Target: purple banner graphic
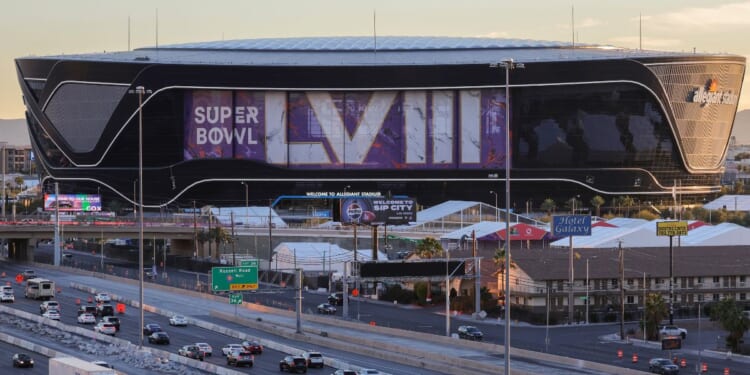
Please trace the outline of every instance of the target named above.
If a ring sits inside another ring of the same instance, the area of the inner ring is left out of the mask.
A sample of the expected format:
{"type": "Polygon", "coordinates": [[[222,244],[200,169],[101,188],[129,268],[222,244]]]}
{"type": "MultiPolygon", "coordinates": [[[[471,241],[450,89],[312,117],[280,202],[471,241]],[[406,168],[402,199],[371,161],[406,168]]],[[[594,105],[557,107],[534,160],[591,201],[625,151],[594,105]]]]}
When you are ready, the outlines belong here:
{"type": "Polygon", "coordinates": [[[186,160],[231,158],[257,161],[293,169],[496,169],[505,165],[505,97],[502,90],[329,92],[287,92],[196,90],[185,92],[184,154],[186,160]]]}

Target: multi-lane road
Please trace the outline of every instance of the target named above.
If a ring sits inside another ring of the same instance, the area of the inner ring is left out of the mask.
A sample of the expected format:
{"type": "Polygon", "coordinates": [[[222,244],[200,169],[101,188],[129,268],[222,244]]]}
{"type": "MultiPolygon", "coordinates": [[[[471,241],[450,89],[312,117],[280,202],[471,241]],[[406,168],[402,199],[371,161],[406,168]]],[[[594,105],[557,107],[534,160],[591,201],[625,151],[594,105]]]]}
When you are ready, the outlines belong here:
{"type": "MultiPolygon", "coordinates": [[[[655,348],[647,348],[601,340],[602,337],[620,331],[616,325],[596,325],[568,327],[552,327],[548,330],[543,327],[534,327],[519,325],[512,328],[513,347],[543,352],[635,369],[645,370],[648,359],[654,357],[664,357],[670,354],[655,348]],[[630,359],[631,354],[637,352],[641,361],[634,364],[630,359]],[[626,358],[618,359],[616,353],[618,349],[623,349],[626,358]]],[[[445,317],[439,314],[443,307],[429,308],[408,308],[396,307],[391,304],[352,300],[349,306],[349,317],[366,322],[374,321],[377,325],[418,331],[440,335],[445,335],[445,317]]],[[[294,291],[285,289],[277,289],[269,293],[245,293],[245,301],[286,309],[294,309],[294,291]]],[[[483,322],[468,320],[458,317],[451,319],[452,333],[460,324],[470,324],[478,326],[485,334],[485,340],[502,344],[504,340],[502,327],[495,322],[483,322]]],[[[688,348],[712,348],[713,341],[705,339],[724,333],[715,329],[706,329],[704,321],[703,343],[699,344],[697,330],[692,330],[685,343],[688,348]]],[[[720,358],[707,358],[703,356],[702,361],[707,362],[712,369],[729,367],[732,374],[750,374],[740,363],[727,361],[720,358]]],[[[314,313],[318,304],[326,301],[325,293],[305,292],[303,302],[303,312],[314,313]]],[[[169,278],[176,279],[195,280],[196,276],[192,274],[172,271],[169,278]]],[[[691,366],[698,362],[698,356],[684,350],[679,355],[686,358],[691,366]]],[[[91,258],[83,254],[74,254],[78,262],[100,262],[98,257],[91,258]]],[[[341,316],[341,306],[336,315],[341,316]]],[[[626,328],[635,327],[632,323],[626,328]]],[[[693,326],[695,322],[687,322],[693,326]]]]}

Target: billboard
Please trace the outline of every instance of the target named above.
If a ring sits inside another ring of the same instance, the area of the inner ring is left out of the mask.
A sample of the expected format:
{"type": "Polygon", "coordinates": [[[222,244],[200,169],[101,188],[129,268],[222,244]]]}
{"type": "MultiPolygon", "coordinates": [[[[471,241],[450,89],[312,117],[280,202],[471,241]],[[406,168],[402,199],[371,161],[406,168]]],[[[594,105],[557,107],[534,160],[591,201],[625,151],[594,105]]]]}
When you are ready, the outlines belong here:
{"type": "Polygon", "coordinates": [[[62,212],[96,212],[101,211],[101,199],[100,195],[79,194],[60,194],[58,199],[55,194],[45,194],[44,199],[44,211],[55,211],[57,207],[62,212]]]}
{"type": "Polygon", "coordinates": [[[405,224],[416,221],[416,203],[414,199],[408,198],[361,197],[341,199],[341,210],[340,214],[341,222],[345,224],[357,224],[376,225],[383,224],[392,225],[405,224]]]}
{"type": "Polygon", "coordinates": [[[505,162],[505,124],[506,102],[503,89],[483,89],[477,90],[361,91],[353,92],[328,91],[294,92],[235,90],[187,90],[184,96],[184,159],[235,159],[250,160],[293,169],[470,169],[495,169],[503,167],[505,162]]]}

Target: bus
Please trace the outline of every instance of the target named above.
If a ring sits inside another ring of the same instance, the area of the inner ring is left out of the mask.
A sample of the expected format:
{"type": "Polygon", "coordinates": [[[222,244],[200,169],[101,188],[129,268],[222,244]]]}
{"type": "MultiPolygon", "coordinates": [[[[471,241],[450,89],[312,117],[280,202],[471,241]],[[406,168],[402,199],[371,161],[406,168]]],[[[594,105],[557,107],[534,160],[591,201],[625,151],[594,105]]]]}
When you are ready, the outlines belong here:
{"type": "Polygon", "coordinates": [[[25,298],[31,298],[36,299],[49,300],[55,297],[55,286],[54,282],[46,279],[40,278],[33,278],[27,280],[25,290],[25,298]]]}

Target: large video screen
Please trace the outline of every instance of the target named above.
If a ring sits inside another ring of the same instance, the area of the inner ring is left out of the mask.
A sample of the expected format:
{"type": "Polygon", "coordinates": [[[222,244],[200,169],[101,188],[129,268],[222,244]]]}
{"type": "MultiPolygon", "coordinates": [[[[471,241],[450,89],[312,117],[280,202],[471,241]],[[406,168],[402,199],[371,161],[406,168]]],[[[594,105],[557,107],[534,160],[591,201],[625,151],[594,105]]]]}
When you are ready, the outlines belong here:
{"type": "Polygon", "coordinates": [[[414,199],[404,198],[394,198],[390,199],[386,198],[357,197],[355,198],[346,198],[341,200],[341,213],[340,211],[341,222],[345,224],[354,224],[377,225],[381,224],[394,225],[406,224],[416,221],[416,203],[414,199]]]}
{"type": "Polygon", "coordinates": [[[505,167],[506,101],[503,89],[472,90],[363,91],[359,92],[318,91],[312,92],[283,92],[236,90],[189,90],[184,93],[184,159],[245,159],[296,169],[495,169],[505,167]]]}
{"type": "Polygon", "coordinates": [[[101,211],[101,199],[100,195],[80,194],[60,194],[58,198],[55,194],[45,194],[44,205],[44,211],[54,211],[59,208],[59,211],[64,212],[96,212],[101,211]]]}

